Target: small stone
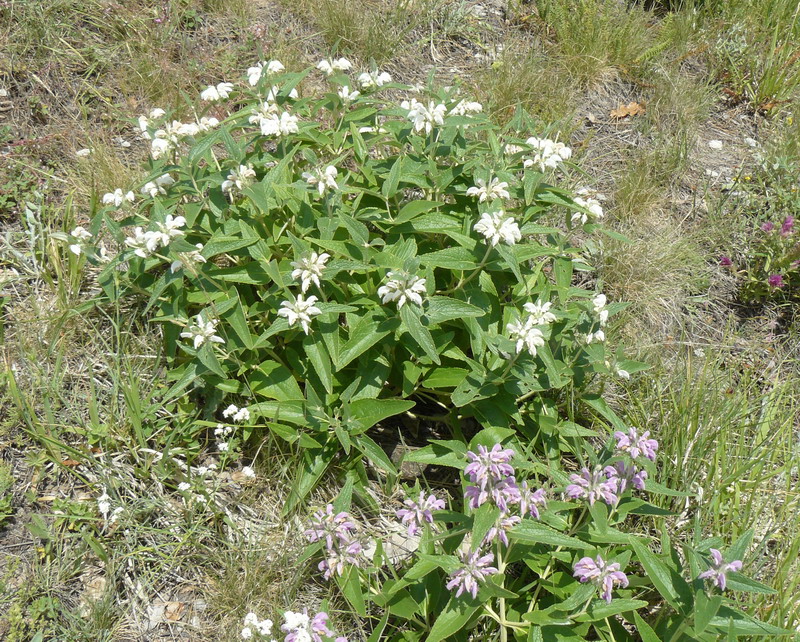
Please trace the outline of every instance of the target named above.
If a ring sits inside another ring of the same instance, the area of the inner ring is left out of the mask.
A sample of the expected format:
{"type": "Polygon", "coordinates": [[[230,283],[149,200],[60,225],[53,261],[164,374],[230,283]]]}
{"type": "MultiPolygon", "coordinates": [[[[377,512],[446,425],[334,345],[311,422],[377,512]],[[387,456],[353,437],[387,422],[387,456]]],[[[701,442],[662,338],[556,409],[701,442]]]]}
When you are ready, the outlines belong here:
{"type": "Polygon", "coordinates": [[[708,146],[713,149],[718,150],[722,149],[723,148],[723,144],[721,140],[712,140],[708,142],[708,146]]]}

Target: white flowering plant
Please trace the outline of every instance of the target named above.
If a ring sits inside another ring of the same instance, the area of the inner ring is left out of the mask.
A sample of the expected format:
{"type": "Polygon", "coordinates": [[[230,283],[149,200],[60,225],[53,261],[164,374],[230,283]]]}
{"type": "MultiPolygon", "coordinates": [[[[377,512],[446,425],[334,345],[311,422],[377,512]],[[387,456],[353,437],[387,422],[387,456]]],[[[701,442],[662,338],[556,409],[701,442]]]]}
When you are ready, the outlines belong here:
{"type": "MultiPolygon", "coordinates": [[[[106,300],[141,296],[153,321],[162,325],[170,386],[162,401],[203,417],[195,422],[222,453],[268,431],[297,450],[300,464],[284,510],[296,511],[333,463],[346,474],[348,491],[309,528],[310,556],[325,548],[322,575],[335,579],[356,611],[366,617],[374,606],[386,611],[378,626],[394,628],[388,639],[441,640],[492,619],[505,639],[574,639],[574,635],[622,636],[625,630],[614,617],[638,624],[637,611],[659,596],[677,615],[662,615],[662,629],[694,622],[695,605],[673,599],[684,585],[665,587],[659,566],[677,561],[648,558],[648,539],[618,529],[628,515],[664,515],[632,491],[670,492],[656,484],[652,440],[621,424],[598,394],[607,379],[626,379],[645,367],[607,346],[607,323],[623,307],[597,292],[580,248],[582,235],[601,232],[602,205],[586,193],[574,196],[554,184],[572,155],[565,143],[533,136],[534,124],[522,111],[503,129],[482,114],[482,106],[447,91],[415,90],[374,69],[351,77],[349,61],[331,59],[297,74],[276,61],[258,62],[239,83],[218,82],[203,90],[191,123],[183,123],[158,108],[137,121],[153,157],[139,186],[120,186],[99,204],[90,224],[62,237],[70,254],[93,265],[106,300]],[[398,480],[396,464],[376,440],[375,426],[402,431],[423,421],[438,438],[405,459],[463,469],[466,478],[453,511],[444,511],[441,497],[413,494],[397,518],[419,545],[412,565],[362,541],[345,510],[353,497],[377,510],[369,479],[398,480]],[[616,451],[595,453],[603,434],[579,423],[589,415],[609,421],[619,434],[616,451]],[[634,555],[650,576],[630,590],[624,570],[634,555]],[[313,72],[329,84],[324,95],[302,96],[302,80],[313,72]],[[613,590],[626,596],[609,610],[613,590]],[[545,484],[563,499],[548,499],[545,484]]],[[[706,628],[717,632],[721,626],[711,616],[706,628]]]]}

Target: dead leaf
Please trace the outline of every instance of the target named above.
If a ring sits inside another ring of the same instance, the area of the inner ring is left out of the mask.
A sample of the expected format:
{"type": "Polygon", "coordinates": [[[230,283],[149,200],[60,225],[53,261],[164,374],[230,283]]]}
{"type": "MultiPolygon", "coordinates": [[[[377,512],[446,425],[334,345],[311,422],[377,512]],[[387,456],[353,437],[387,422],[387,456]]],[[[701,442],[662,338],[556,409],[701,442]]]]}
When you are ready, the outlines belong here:
{"type": "Polygon", "coordinates": [[[66,459],[62,461],[61,460],[61,464],[68,467],[76,467],[81,465],[83,463],[72,459],[66,459]]]}
{"type": "Polygon", "coordinates": [[[627,105],[621,104],[617,109],[611,110],[610,115],[612,118],[619,119],[636,116],[645,112],[645,104],[631,101],[627,105]]]}
{"type": "Polygon", "coordinates": [[[182,615],[186,608],[186,604],[182,602],[166,602],[164,606],[164,618],[170,621],[177,621],[181,619],[182,615]]]}

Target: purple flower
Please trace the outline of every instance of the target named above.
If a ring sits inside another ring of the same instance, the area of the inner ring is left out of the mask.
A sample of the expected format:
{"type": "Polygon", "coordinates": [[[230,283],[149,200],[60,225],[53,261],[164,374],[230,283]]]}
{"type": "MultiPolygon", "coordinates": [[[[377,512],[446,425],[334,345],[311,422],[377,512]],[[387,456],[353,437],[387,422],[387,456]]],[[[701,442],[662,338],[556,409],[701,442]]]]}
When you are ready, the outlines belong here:
{"type": "Polygon", "coordinates": [[[774,222],[768,221],[761,225],[761,230],[767,233],[772,232],[775,228],[774,222]]]}
{"type": "Polygon", "coordinates": [[[490,451],[484,446],[478,445],[478,454],[471,451],[467,451],[467,457],[470,462],[465,468],[464,472],[473,483],[477,484],[484,489],[490,478],[498,481],[508,476],[514,475],[514,469],[509,463],[515,452],[511,449],[503,449],[500,443],[494,445],[490,451]]]}
{"type": "Polygon", "coordinates": [[[501,514],[498,519],[496,524],[488,531],[481,545],[488,545],[496,539],[499,539],[501,543],[508,547],[509,544],[507,535],[507,531],[511,530],[514,526],[521,522],[521,517],[517,516],[512,516],[501,514]]]}
{"type": "Polygon", "coordinates": [[[315,542],[324,538],[329,549],[333,547],[335,538],[343,543],[350,542],[350,534],[356,530],[355,524],[351,521],[351,517],[348,513],[344,511],[334,514],[332,504],[328,504],[325,511],[318,511],[314,514],[310,528],[303,532],[310,542],[315,542]]]}
{"type": "Polygon", "coordinates": [[[607,466],[603,469],[608,479],[617,479],[617,493],[622,494],[630,483],[635,488],[639,490],[645,490],[645,482],[648,476],[647,470],[638,469],[634,464],[628,464],[622,461],[618,461],[611,465],[607,466]]]}
{"type": "Polygon", "coordinates": [[[780,232],[782,236],[786,236],[790,235],[793,231],[794,223],[794,218],[791,216],[787,216],[783,222],[781,228],[781,232],[780,232]]]}
{"type": "Polygon", "coordinates": [[[313,642],[322,642],[320,636],[324,635],[330,637],[334,636],[334,632],[327,627],[329,617],[327,613],[323,612],[319,612],[311,621],[311,630],[313,642]]]}
{"type": "Polygon", "coordinates": [[[785,283],[781,274],[773,274],[768,277],[767,282],[769,286],[777,289],[785,286],[785,283]]]}
{"type": "Polygon", "coordinates": [[[601,589],[600,597],[610,604],[612,600],[611,592],[615,584],[623,587],[627,587],[629,582],[627,577],[620,569],[620,563],[612,563],[608,564],[599,554],[595,559],[587,556],[578,561],[574,566],[574,572],[573,576],[578,579],[582,584],[590,581],[601,589]]]}
{"type": "Polygon", "coordinates": [[[487,487],[483,488],[476,486],[468,486],[464,492],[465,498],[469,498],[469,506],[474,510],[491,498],[494,504],[504,512],[508,512],[508,508],[509,504],[517,504],[520,500],[520,493],[513,476],[510,476],[498,481],[491,480],[487,487]]]}
{"type": "Polygon", "coordinates": [[[519,500],[520,512],[523,517],[529,514],[536,519],[540,519],[539,507],[543,508],[547,505],[546,493],[545,489],[541,488],[534,491],[528,488],[528,482],[524,480],[519,486],[520,502],[519,500]]]}
{"type": "Polygon", "coordinates": [[[700,579],[711,579],[713,583],[717,585],[721,590],[725,590],[727,581],[727,572],[731,571],[738,572],[742,567],[742,560],[736,560],[729,563],[724,562],[721,552],[711,547],[710,551],[712,559],[712,563],[711,568],[698,575],[700,579]]]}
{"type": "Polygon", "coordinates": [[[408,525],[408,534],[413,537],[421,532],[421,524],[424,522],[429,523],[433,523],[432,510],[441,510],[445,508],[445,502],[431,493],[426,499],[424,491],[421,491],[417,502],[407,498],[404,502],[406,508],[396,511],[397,517],[401,519],[402,523],[408,525]]]}
{"type": "Polygon", "coordinates": [[[323,572],[324,579],[329,580],[334,574],[343,575],[345,564],[360,566],[362,556],[364,552],[363,545],[358,541],[353,540],[345,545],[337,544],[326,549],[326,559],[322,560],[318,566],[319,570],[323,572]]]}
{"type": "Polygon", "coordinates": [[[616,477],[610,479],[605,476],[602,470],[598,467],[591,473],[585,466],[581,471],[580,475],[571,473],[570,478],[571,484],[566,487],[565,491],[568,497],[572,499],[580,499],[587,498],[591,506],[599,498],[609,505],[614,505],[618,502],[617,491],[617,485],[618,481],[616,477]]]}
{"type": "Polygon", "coordinates": [[[621,431],[615,431],[614,436],[617,441],[617,449],[624,452],[628,452],[634,459],[642,455],[654,462],[659,443],[653,439],[649,439],[650,431],[646,431],[640,436],[636,428],[629,428],[627,434],[621,431]]]}
{"type": "Polygon", "coordinates": [[[489,575],[498,573],[498,569],[489,565],[495,560],[492,553],[481,555],[481,551],[461,551],[460,556],[463,566],[450,575],[450,580],[445,587],[449,590],[457,589],[455,597],[460,597],[463,592],[469,592],[474,599],[477,595],[479,586],[489,575]]]}
{"type": "Polygon", "coordinates": [[[724,255],[719,257],[719,265],[725,267],[729,267],[733,265],[733,263],[729,256],[725,256],[724,255]]]}

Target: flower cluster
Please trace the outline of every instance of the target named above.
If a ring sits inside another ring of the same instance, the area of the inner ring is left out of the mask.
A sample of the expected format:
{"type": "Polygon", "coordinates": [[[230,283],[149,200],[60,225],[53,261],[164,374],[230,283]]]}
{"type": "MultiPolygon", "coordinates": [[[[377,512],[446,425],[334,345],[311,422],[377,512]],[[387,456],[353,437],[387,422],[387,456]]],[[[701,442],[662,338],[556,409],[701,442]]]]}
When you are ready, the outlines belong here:
{"type": "Polygon", "coordinates": [[[338,59],[323,59],[317,64],[316,68],[321,71],[327,76],[330,76],[337,72],[342,72],[349,71],[352,67],[352,63],[347,59],[342,57],[338,59]]]}
{"type": "Polygon", "coordinates": [[[382,303],[385,304],[396,301],[399,310],[408,300],[420,306],[422,305],[422,295],[426,293],[426,279],[411,275],[402,274],[390,270],[387,274],[388,281],[383,286],[379,287],[377,293],[382,299],[382,303]]]}
{"type": "Polygon", "coordinates": [[[117,208],[126,203],[132,203],[136,200],[133,191],[124,192],[119,187],[112,192],[104,194],[102,198],[102,203],[105,205],[112,205],[117,208]]]}
{"type": "Polygon", "coordinates": [[[480,234],[484,236],[487,242],[493,247],[497,245],[500,241],[510,246],[514,245],[521,240],[521,232],[515,219],[501,208],[490,212],[483,212],[479,221],[474,225],[473,229],[480,234]]]}
{"type": "Polygon", "coordinates": [[[238,423],[243,423],[250,420],[251,415],[249,409],[245,407],[240,408],[235,405],[231,404],[222,412],[223,417],[232,419],[233,422],[238,423]]]}
{"type": "Polygon", "coordinates": [[[411,99],[411,101],[404,101],[400,104],[402,108],[408,110],[408,118],[413,124],[413,128],[416,133],[424,130],[427,135],[431,132],[434,126],[440,126],[444,124],[444,117],[447,111],[445,105],[440,103],[436,105],[431,101],[427,107],[415,99],[411,99]]]}
{"type": "Polygon", "coordinates": [[[218,319],[205,319],[205,313],[202,312],[196,316],[195,322],[189,325],[185,331],[180,333],[180,338],[188,338],[192,340],[194,348],[198,350],[205,342],[224,344],[224,340],[216,334],[216,327],[218,324],[218,319]]]}
{"type": "Polygon", "coordinates": [[[591,194],[585,187],[577,191],[577,195],[573,199],[576,204],[589,212],[573,212],[571,218],[572,224],[579,224],[583,225],[589,221],[589,214],[595,219],[603,219],[604,212],[600,201],[591,194]]]}
{"type": "MultiPolygon", "coordinates": [[[[283,614],[284,622],[280,629],[286,633],[284,642],[321,642],[325,639],[333,638],[336,634],[328,627],[329,617],[326,612],[319,612],[311,618],[308,614],[308,610],[304,609],[303,613],[288,611],[283,614]]],[[[344,636],[336,637],[335,642],[348,642],[344,636]]]]}
{"type": "Polygon", "coordinates": [[[580,474],[570,474],[570,483],[565,490],[567,497],[574,499],[587,499],[592,506],[598,499],[602,499],[605,503],[612,506],[618,503],[618,482],[616,476],[609,477],[604,470],[597,466],[592,472],[588,468],[583,467],[580,474]]]}
{"type": "Polygon", "coordinates": [[[239,165],[237,169],[233,169],[227,176],[226,180],[221,185],[222,190],[228,193],[233,198],[232,194],[234,189],[241,191],[254,182],[257,173],[253,170],[252,165],[239,165]]]}
{"type": "Polygon", "coordinates": [[[277,60],[273,60],[266,62],[258,62],[253,67],[249,67],[246,72],[250,86],[256,86],[259,82],[265,73],[269,75],[281,73],[285,70],[284,64],[277,60]]]}
{"type": "Polygon", "coordinates": [[[314,316],[321,314],[321,309],[316,306],[317,297],[312,295],[305,299],[303,294],[299,294],[294,300],[285,300],[281,302],[281,308],[277,314],[287,319],[290,328],[298,322],[305,334],[309,334],[311,322],[314,316]]]}
{"type": "Polygon", "coordinates": [[[615,585],[627,587],[629,583],[627,576],[620,569],[620,563],[608,563],[598,554],[595,559],[587,556],[575,563],[573,576],[582,583],[591,582],[601,589],[600,597],[608,603],[612,601],[611,593],[615,585]]]}
{"type": "Polygon", "coordinates": [[[531,137],[527,139],[526,143],[531,146],[534,153],[532,158],[525,159],[523,164],[526,169],[537,165],[542,173],[547,169],[555,169],[564,161],[568,160],[572,154],[572,150],[563,143],[544,138],[531,137]]]}
{"type": "Polygon", "coordinates": [[[542,347],[545,342],[543,333],[539,326],[548,325],[556,320],[555,314],[550,312],[551,302],[545,302],[540,300],[535,303],[526,303],[523,307],[527,314],[507,324],[506,329],[511,340],[515,342],[516,353],[520,353],[524,349],[528,351],[531,356],[536,356],[538,347],[542,347]]]}
{"type": "MultiPolygon", "coordinates": [[[[241,638],[245,640],[270,638],[272,632],[273,622],[269,619],[259,620],[258,616],[253,612],[249,612],[244,619],[244,626],[240,634],[241,638]]],[[[276,642],[273,637],[269,642],[276,642]]]]}
{"type": "Polygon", "coordinates": [[[480,551],[460,550],[459,555],[462,566],[450,575],[450,579],[445,586],[449,590],[456,589],[456,597],[460,597],[462,593],[469,592],[476,599],[480,584],[489,576],[498,573],[498,569],[491,565],[495,559],[492,553],[484,554],[480,551]]]}
{"type": "Polygon", "coordinates": [[[426,497],[425,491],[421,491],[417,501],[407,498],[404,502],[406,508],[396,511],[396,515],[408,528],[408,535],[415,536],[421,532],[423,523],[433,524],[433,519],[432,510],[442,510],[446,507],[444,500],[439,499],[432,493],[426,497]]]}
{"type": "Polygon", "coordinates": [[[736,572],[740,571],[743,565],[741,560],[735,560],[729,563],[724,562],[721,552],[717,549],[711,547],[710,551],[712,559],[711,568],[703,572],[699,576],[700,579],[709,579],[721,590],[725,590],[727,583],[727,573],[731,571],[736,572]]]}
{"type": "Polygon", "coordinates": [[[291,262],[291,265],[294,269],[291,274],[292,278],[301,281],[301,289],[304,294],[313,282],[319,289],[320,285],[320,278],[330,255],[326,253],[318,254],[313,251],[309,257],[302,257],[296,261],[291,262]]]}
{"type": "Polygon", "coordinates": [[[497,199],[510,199],[510,194],[507,189],[508,187],[508,182],[500,182],[497,177],[494,177],[487,183],[483,178],[476,178],[476,185],[467,189],[466,196],[477,196],[480,203],[497,199]]]}
{"type": "Polygon", "coordinates": [[[334,574],[343,575],[345,564],[359,566],[365,554],[364,546],[356,536],[357,527],[349,513],[342,511],[334,514],[333,504],[328,504],[325,511],[318,511],[314,514],[310,527],[303,532],[310,542],[325,541],[325,559],[319,563],[319,570],[323,571],[325,579],[330,579],[334,574]]]}
{"type": "Polygon", "coordinates": [[[336,180],[339,171],[334,166],[328,165],[323,169],[319,169],[312,172],[303,172],[302,176],[309,185],[316,188],[320,196],[324,195],[326,191],[339,189],[336,180]]]}
{"type": "Polygon", "coordinates": [[[391,76],[386,72],[380,72],[377,70],[369,72],[364,72],[358,76],[358,81],[362,89],[370,89],[383,87],[384,85],[392,82],[391,76]]]}
{"type": "Polygon", "coordinates": [[[112,512],[111,505],[111,499],[105,487],[102,488],[103,492],[97,499],[98,510],[108,524],[112,524],[116,522],[124,509],[121,507],[115,507],[112,512]]]}

